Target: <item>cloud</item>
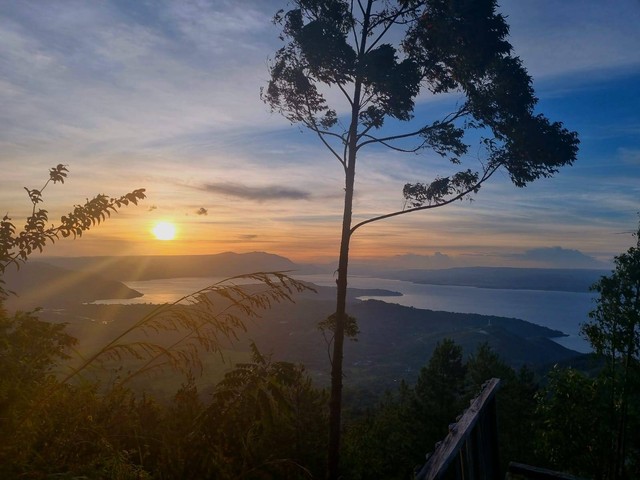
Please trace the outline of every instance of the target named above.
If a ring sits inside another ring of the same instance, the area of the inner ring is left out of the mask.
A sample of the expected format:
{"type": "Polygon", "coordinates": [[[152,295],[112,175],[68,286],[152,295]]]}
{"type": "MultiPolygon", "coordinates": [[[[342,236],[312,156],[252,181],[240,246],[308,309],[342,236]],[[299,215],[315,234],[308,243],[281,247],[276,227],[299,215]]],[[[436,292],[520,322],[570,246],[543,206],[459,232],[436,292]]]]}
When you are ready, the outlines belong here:
{"type": "Polygon", "coordinates": [[[623,163],[630,165],[640,165],[640,149],[624,148],[618,148],[618,154],[623,163]]]}
{"type": "Polygon", "coordinates": [[[531,266],[540,266],[556,268],[607,268],[611,266],[579,251],[574,249],[565,249],[556,245],[555,247],[545,247],[528,250],[521,254],[514,254],[509,257],[515,260],[519,260],[534,264],[531,266]]]}
{"type": "Polygon", "coordinates": [[[238,235],[238,239],[241,240],[245,241],[254,240],[258,238],[258,235],[254,234],[244,234],[242,235],[238,235]]]}
{"type": "Polygon", "coordinates": [[[195,215],[207,216],[208,214],[208,210],[203,207],[200,207],[195,213],[197,214],[195,215]]]}
{"type": "Polygon", "coordinates": [[[640,31],[637,27],[640,17],[640,9],[636,0],[620,0],[613,9],[607,2],[586,2],[579,0],[568,0],[561,2],[550,0],[541,0],[537,2],[523,2],[516,0],[501,2],[501,12],[507,15],[510,27],[511,41],[515,48],[516,54],[522,58],[529,71],[536,77],[588,71],[602,71],[614,68],[636,68],[640,63],[640,51],[637,47],[640,37],[640,31]]]}
{"type": "Polygon", "coordinates": [[[244,185],[236,183],[213,183],[206,184],[201,188],[208,192],[231,196],[260,202],[272,200],[288,199],[293,200],[300,200],[310,198],[310,193],[300,190],[292,188],[274,185],[257,187],[244,185]]]}
{"type": "Polygon", "coordinates": [[[421,268],[434,269],[449,268],[457,266],[456,262],[448,255],[440,252],[436,252],[432,255],[424,255],[408,254],[396,256],[391,259],[392,263],[396,264],[398,268],[421,268]]]}

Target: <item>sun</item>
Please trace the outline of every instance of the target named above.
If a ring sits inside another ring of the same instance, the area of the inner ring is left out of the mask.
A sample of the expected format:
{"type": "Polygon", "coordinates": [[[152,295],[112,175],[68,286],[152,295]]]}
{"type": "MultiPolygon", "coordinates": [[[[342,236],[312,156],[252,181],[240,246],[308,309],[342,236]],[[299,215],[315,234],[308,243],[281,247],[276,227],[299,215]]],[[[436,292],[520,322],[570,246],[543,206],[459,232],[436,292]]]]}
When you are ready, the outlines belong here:
{"type": "Polygon", "coordinates": [[[153,227],[152,232],[156,238],[156,239],[164,241],[172,240],[175,238],[176,230],[175,225],[169,222],[159,222],[153,227]]]}

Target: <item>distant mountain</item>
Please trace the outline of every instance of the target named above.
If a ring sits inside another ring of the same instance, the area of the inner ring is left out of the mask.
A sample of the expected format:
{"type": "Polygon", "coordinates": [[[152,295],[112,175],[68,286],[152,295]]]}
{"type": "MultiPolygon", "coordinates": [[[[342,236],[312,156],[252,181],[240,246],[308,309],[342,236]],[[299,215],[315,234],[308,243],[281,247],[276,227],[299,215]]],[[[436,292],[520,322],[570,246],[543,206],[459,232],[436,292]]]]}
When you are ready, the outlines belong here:
{"type": "Polygon", "coordinates": [[[20,270],[8,269],[3,278],[5,280],[7,289],[16,293],[7,299],[6,305],[10,310],[17,309],[26,310],[38,307],[60,306],[72,303],[90,302],[102,298],[124,299],[138,297],[142,294],[117,281],[106,279],[95,274],[86,272],[74,271],[41,262],[33,261],[20,266],[20,270]]]}
{"type": "MultiPolygon", "coordinates": [[[[210,255],[82,257],[53,257],[43,260],[52,265],[74,270],[96,274],[112,280],[129,281],[184,277],[224,277],[262,271],[287,271],[293,274],[332,273],[335,269],[335,265],[315,265],[297,264],[282,256],[262,252],[242,253],[228,252],[210,255]]],[[[364,270],[355,263],[351,273],[363,274],[374,277],[406,281],[423,284],[466,286],[485,288],[585,292],[603,275],[609,274],[608,270],[586,269],[525,268],[495,267],[462,267],[442,269],[423,269],[391,270],[379,269],[373,263],[364,270]]]]}
{"type": "Polygon", "coordinates": [[[402,280],[422,284],[467,286],[483,288],[512,289],[581,292],[586,292],[601,276],[610,273],[605,270],[581,269],[551,269],[529,268],[487,267],[463,267],[457,268],[434,270],[406,270],[380,273],[383,278],[402,280]]]}
{"type": "Polygon", "coordinates": [[[45,260],[49,264],[80,271],[86,271],[99,274],[107,278],[122,281],[129,281],[185,277],[224,277],[248,273],[264,271],[285,271],[300,270],[300,266],[286,258],[278,255],[261,252],[255,252],[241,254],[230,252],[208,255],[148,256],[71,257],[52,257],[45,260]]]}

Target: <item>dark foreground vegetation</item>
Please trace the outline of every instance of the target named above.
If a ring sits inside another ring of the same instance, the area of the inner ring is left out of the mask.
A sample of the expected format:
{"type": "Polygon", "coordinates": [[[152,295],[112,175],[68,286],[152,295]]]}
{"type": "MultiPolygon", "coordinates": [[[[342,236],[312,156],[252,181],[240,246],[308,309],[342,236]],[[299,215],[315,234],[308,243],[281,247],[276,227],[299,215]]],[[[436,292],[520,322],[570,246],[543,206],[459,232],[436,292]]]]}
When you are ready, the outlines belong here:
{"type": "MultiPolygon", "coordinates": [[[[326,459],[327,393],[315,386],[301,365],[273,360],[253,346],[250,360],[235,365],[207,394],[198,391],[194,374],[186,373],[181,387],[168,399],[159,399],[120,382],[129,373],[117,367],[103,370],[100,381],[87,374],[62,382],[75,339],[66,333],[63,326],[42,321],[34,313],[3,313],[0,322],[0,477],[5,478],[245,478],[250,479],[323,478],[326,459]]],[[[611,476],[605,471],[619,433],[622,377],[603,367],[592,377],[570,368],[553,368],[544,379],[525,367],[515,370],[502,361],[486,343],[464,359],[462,348],[450,339],[441,341],[414,383],[401,382],[397,388],[381,394],[374,406],[362,407],[357,395],[348,396],[343,452],[344,478],[410,478],[414,469],[446,434],[448,425],[461,413],[486,379],[499,376],[504,382],[497,399],[501,459],[550,467],[595,478],[635,478],[638,474],[638,440],[628,435],[624,468],[626,477],[611,476]]],[[[628,373],[625,432],[639,427],[637,369],[628,373]]]]}

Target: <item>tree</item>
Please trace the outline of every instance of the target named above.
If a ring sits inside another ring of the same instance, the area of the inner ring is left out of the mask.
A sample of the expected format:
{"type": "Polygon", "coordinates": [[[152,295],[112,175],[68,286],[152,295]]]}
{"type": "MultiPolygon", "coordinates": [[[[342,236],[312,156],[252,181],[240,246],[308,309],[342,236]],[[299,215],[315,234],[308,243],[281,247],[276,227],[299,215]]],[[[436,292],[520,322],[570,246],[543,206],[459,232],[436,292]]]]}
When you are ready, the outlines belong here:
{"type": "Polygon", "coordinates": [[[640,398],[640,227],[639,225],[637,245],[614,259],[615,269],[610,276],[604,276],[592,287],[599,295],[596,301],[596,307],[589,315],[590,321],[582,326],[582,332],[589,340],[595,352],[605,360],[603,385],[608,387],[609,395],[609,423],[611,428],[608,478],[624,478],[628,460],[635,457],[630,453],[629,432],[633,430],[630,420],[639,421],[637,410],[630,413],[640,398]]]}
{"type": "Polygon", "coordinates": [[[343,470],[345,478],[360,480],[375,478],[394,479],[405,479],[410,477],[417,458],[424,458],[424,452],[416,458],[415,453],[416,445],[414,416],[415,398],[414,389],[402,380],[396,392],[387,391],[375,406],[370,407],[358,417],[350,420],[347,424],[343,445],[343,470]]]}
{"type": "Polygon", "coordinates": [[[474,398],[482,389],[483,384],[492,378],[499,378],[501,382],[496,397],[497,404],[498,442],[500,449],[501,469],[505,472],[509,461],[538,465],[533,456],[533,448],[536,400],[535,395],[538,388],[534,381],[533,371],[523,365],[517,372],[502,360],[498,354],[486,343],[481,343],[474,354],[470,355],[466,363],[466,376],[468,399],[474,398]]]}
{"type": "Polygon", "coordinates": [[[367,224],[395,216],[444,206],[471,196],[499,170],[505,170],[515,185],[521,187],[538,178],[553,176],[561,166],[572,164],[577,155],[578,135],[534,112],[536,102],[530,77],[507,41],[508,27],[504,17],[497,12],[496,0],[461,1],[445,0],[292,0],[293,9],[276,13],[274,22],[282,26],[281,38],[286,44],[276,52],[270,67],[270,80],[261,97],[270,107],[293,123],[300,124],[314,133],[343,168],[345,179],[342,230],[338,266],[336,317],[331,364],[329,478],[336,478],[338,473],[341,420],[342,372],[348,265],[350,240],[357,229],[367,224]],[[452,171],[424,183],[420,182],[404,185],[405,208],[353,223],[352,209],[358,156],[366,148],[389,149],[393,151],[418,153],[429,149],[451,161],[452,171]],[[434,96],[456,92],[460,98],[447,116],[430,119],[413,117],[418,94],[434,96]],[[461,167],[470,149],[472,137],[479,138],[479,149],[485,157],[475,169],[461,167]],[[330,106],[325,97],[329,87],[341,94],[346,103],[330,106]]]}
{"type": "Polygon", "coordinates": [[[410,387],[403,381],[395,395],[387,393],[375,408],[370,410],[364,417],[351,423],[346,430],[344,450],[346,477],[357,479],[379,478],[398,479],[410,478],[415,467],[424,462],[425,454],[433,450],[436,442],[440,441],[448,434],[448,427],[464,409],[465,371],[462,348],[450,339],[443,339],[435,348],[427,365],[422,368],[414,386],[410,387]]]}
{"type": "Polygon", "coordinates": [[[420,459],[427,452],[432,451],[436,442],[441,440],[448,434],[448,426],[464,410],[463,399],[465,387],[466,366],[463,362],[463,349],[451,339],[446,338],[437,344],[427,365],[421,369],[414,388],[414,406],[413,410],[414,432],[414,459],[420,459]]]}
{"type": "Polygon", "coordinates": [[[41,189],[30,189],[24,186],[32,206],[32,211],[22,230],[17,230],[10,217],[6,213],[0,222],[0,304],[6,297],[8,293],[3,286],[2,276],[9,265],[15,265],[18,269],[21,263],[26,262],[29,256],[36,250],[41,252],[48,242],[53,243],[61,237],[81,237],[84,232],[101,223],[122,207],[131,204],[137,205],[138,201],[145,198],[145,189],[138,189],[119,197],[112,198],[103,194],[99,194],[92,199],[86,201],[84,205],[75,205],[72,211],[66,215],[62,216],[58,224],[47,225],[49,218],[48,211],[38,206],[43,200],[43,192],[49,184],[63,183],[68,174],[68,168],[61,163],[49,170],[49,178],[41,189]]]}
{"type": "Polygon", "coordinates": [[[191,467],[198,466],[200,471],[189,471],[189,478],[264,478],[291,479],[316,477],[323,464],[317,452],[324,450],[326,441],[325,393],[314,388],[303,367],[287,362],[275,361],[259,352],[256,345],[251,343],[252,357],[250,362],[238,364],[216,386],[211,403],[205,410],[195,429],[196,433],[191,440],[200,442],[200,447],[188,462],[191,467]]]}
{"type": "Polygon", "coordinates": [[[604,389],[599,379],[590,378],[581,372],[571,368],[560,368],[556,366],[547,374],[547,384],[537,395],[537,412],[540,417],[540,423],[536,437],[537,455],[544,466],[595,479],[606,479],[606,467],[609,457],[609,450],[606,445],[607,429],[606,416],[604,412],[606,403],[604,389]]]}

